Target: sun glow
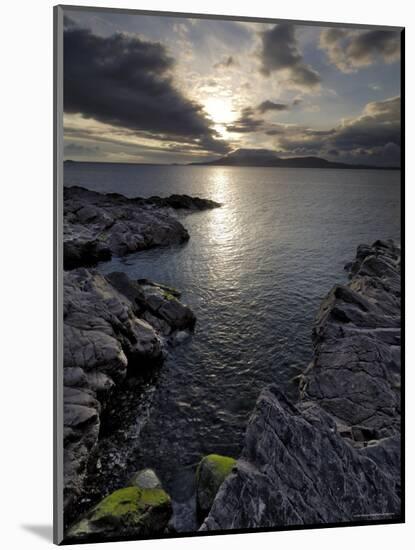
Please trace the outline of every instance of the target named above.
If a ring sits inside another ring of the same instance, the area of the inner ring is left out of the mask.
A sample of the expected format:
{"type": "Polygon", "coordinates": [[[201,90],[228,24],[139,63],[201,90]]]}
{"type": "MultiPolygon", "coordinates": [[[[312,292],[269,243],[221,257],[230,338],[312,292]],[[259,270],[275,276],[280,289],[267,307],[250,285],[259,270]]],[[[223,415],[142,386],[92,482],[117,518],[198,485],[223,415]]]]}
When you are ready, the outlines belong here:
{"type": "Polygon", "coordinates": [[[210,97],[204,101],[204,108],[208,115],[214,123],[214,127],[223,138],[227,134],[226,125],[232,122],[236,119],[236,114],[233,108],[231,98],[222,98],[210,97]]]}

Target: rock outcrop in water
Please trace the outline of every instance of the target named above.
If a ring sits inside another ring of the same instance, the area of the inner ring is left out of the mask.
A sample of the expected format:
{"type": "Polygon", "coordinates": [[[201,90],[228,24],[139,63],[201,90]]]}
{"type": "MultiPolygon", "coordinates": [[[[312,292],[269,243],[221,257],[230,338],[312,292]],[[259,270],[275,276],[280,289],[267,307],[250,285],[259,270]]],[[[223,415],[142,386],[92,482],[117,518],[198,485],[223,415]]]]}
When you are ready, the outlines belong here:
{"type": "Polygon", "coordinates": [[[114,388],[124,380],[128,373],[142,374],[162,362],[165,354],[166,343],[175,341],[177,335],[193,329],[196,318],[190,309],[178,301],[178,291],[147,281],[132,281],[124,273],[112,273],[104,277],[96,271],[84,268],[79,268],[64,273],[64,506],[66,511],[81,493],[89,457],[97,443],[100,425],[100,416],[114,388]]]}
{"type": "Polygon", "coordinates": [[[78,522],[68,530],[66,540],[75,543],[107,540],[113,537],[140,537],[161,534],[165,531],[172,514],[172,504],[169,495],[164,491],[158,478],[153,470],[148,469],[137,472],[129,486],[117,490],[107,496],[95,506],[78,522]]]}
{"type": "Polygon", "coordinates": [[[236,462],[234,458],[215,454],[211,454],[204,457],[198,465],[196,473],[196,496],[197,514],[201,523],[210,510],[216,495],[222,483],[231,472],[236,462]]]}
{"type": "Polygon", "coordinates": [[[313,332],[314,360],[301,378],[299,403],[292,405],[273,385],[261,393],[248,425],[243,452],[234,470],[222,485],[201,530],[220,530],[359,521],[400,518],[400,282],[400,248],[392,242],[377,241],[373,246],[359,246],[355,263],[350,266],[350,282],[344,286],[336,286],[325,299],[318,314],[313,332]]]}
{"type": "Polygon", "coordinates": [[[127,198],[122,195],[113,193],[103,194],[75,186],[64,188],[64,269],[93,266],[98,262],[108,260],[114,255],[121,256],[134,252],[154,247],[182,243],[189,239],[189,233],[173,214],[171,209],[193,212],[221,206],[212,200],[190,197],[186,195],[172,195],[166,198],[156,197],[146,198],[127,198]]]}

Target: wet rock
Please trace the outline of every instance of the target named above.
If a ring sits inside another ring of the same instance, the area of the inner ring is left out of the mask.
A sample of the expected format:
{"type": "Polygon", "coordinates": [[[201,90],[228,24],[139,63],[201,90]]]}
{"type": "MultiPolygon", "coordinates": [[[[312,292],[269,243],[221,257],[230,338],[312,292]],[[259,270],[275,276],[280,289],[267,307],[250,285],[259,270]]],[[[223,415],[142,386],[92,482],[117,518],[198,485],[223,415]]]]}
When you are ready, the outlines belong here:
{"type": "MultiPolygon", "coordinates": [[[[64,273],[64,507],[66,512],[81,495],[89,459],[98,441],[102,410],[107,404],[114,388],[123,382],[127,375],[143,375],[163,361],[166,353],[166,339],[158,323],[146,318],[145,314],[154,310],[144,287],[122,274],[115,273],[105,277],[96,271],[83,268],[79,268],[64,273]]],[[[194,323],[194,314],[174,297],[176,316],[152,317],[157,321],[162,321],[168,334],[174,334],[181,323],[190,329],[194,323]]],[[[160,299],[158,310],[170,310],[170,298],[161,299],[164,291],[159,286],[151,287],[160,299]]]]}
{"type": "Polygon", "coordinates": [[[350,280],[347,285],[336,285],[323,302],[317,316],[313,332],[314,359],[300,378],[300,401],[294,406],[272,385],[261,393],[248,425],[243,452],[234,469],[221,486],[210,511],[202,526],[201,530],[217,530],[331,523],[399,518],[401,513],[400,428],[400,284],[400,247],[393,242],[377,241],[371,246],[359,245],[355,261],[349,265],[350,280]]]}
{"type": "Polygon", "coordinates": [[[141,288],[143,292],[146,305],[151,314],[163,320],[171,327],[175,330],[193,329],[196,321],[196,318],[190,308],[184,305],[165,287],[156,286],[155,284],[149,285],[143,284],[141,288]]]}
{"type": "Polygon", "coordinates": [[[261,393],[247,429],[243,452],[234,470],[224,482],[219,490],[210,512],[200,530],[214,530],[285,526],[357,521],[371,519],[390,519],[400,514],[400,500],[396,488],[396,480],[380,456],[378,461],[373,460],[375,452],[371,456],[354,448],[338,435],[335,421],[316,404],[311,403],[295,406],[288,402],[275,386],[271,386],[261,393]]]}
{"type": "Polygon", "coordinates": [[[91,540],[106,540],[112,537],[137,537],[161,534],[165,531],[172,513],[172,507],[169,495],[162,488],[141,488],[133,486],[120,489],[110,494],[88,512],[85,517],[70,528],[67,533],[66,541],[79,542],[91,540]]]}
{"type": "Polygon", "coordinates": [[[200,521],[204,519],[210,510],[216,495],[220,487],[226,478],[231,472],[236,462],[235,458],[214,454],[210,454],[203,458],[198,465],[196,473],[196,488],[197,510],[197,514],[200,521]]]}
{"type": "Polygon", "coordinates": [[[170,209],[183,209],[187,211],[201,210],[221,206],[217,203],[206,199],[194,198],[183,195],[175,195],[165,198],[155,197],[148,199],[136,198],[130,199],[116,193],[102,194],[76,186],[64,188],[64,269],[72,269],[83,266],[93,266],[100,261],[109,260],[112,255],[122,256],[134,252],[154,247],[182,243],[189,239],[188,232],[172,213],[170,209]]]}

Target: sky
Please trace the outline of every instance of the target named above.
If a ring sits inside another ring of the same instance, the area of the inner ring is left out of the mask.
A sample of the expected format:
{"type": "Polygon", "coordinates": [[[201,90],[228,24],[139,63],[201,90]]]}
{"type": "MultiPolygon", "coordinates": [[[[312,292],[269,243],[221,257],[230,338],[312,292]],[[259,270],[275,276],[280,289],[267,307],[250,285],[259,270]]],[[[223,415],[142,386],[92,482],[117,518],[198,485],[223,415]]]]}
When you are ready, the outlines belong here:
{"type": "Polygon", "coordinates": [[[283,157],[316,156],[340,162],[400,165],[400,33],[394,30],[317,26],[287,23],[261,23],[116,13],[102,10],[84,11],[64,9],[64,158],[81,161],[145,163],[190,163],[219,158],[237,149],[269,149],[283,157]]]}

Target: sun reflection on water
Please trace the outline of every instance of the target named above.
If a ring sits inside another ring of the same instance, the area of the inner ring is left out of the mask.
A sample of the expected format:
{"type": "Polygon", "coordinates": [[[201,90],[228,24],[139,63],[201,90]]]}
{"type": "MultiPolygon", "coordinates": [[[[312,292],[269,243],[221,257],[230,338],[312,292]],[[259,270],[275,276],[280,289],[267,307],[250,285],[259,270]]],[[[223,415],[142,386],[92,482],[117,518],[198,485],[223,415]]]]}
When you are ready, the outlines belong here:
{"type": "Polygon", "coordinates": [[[231,172],[226,168],[215,168],[212,172],[211,178],[212,196],[213,200],[219,202],[222,206],[211,211],[209,216],[207,230],[209,235],[209,239],[219,245],[224,245],[229,244],[235,239],[237,230],[235,222],[235,213],[232,209],[233,201],[233,196],[235,192],[234,185],[231,176],[231,172]]]}

